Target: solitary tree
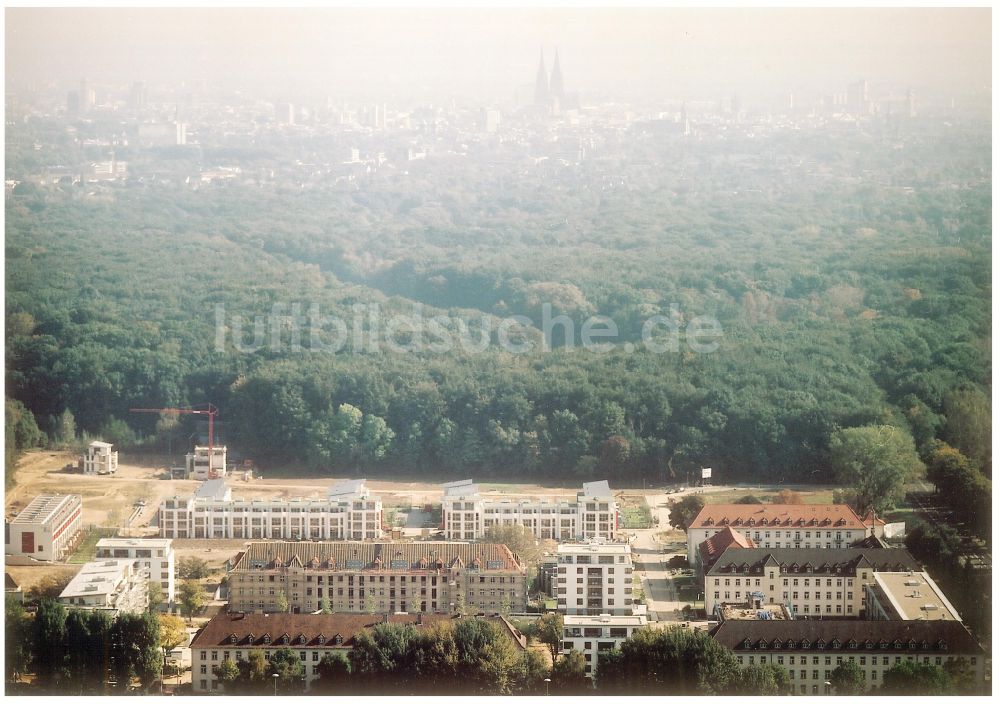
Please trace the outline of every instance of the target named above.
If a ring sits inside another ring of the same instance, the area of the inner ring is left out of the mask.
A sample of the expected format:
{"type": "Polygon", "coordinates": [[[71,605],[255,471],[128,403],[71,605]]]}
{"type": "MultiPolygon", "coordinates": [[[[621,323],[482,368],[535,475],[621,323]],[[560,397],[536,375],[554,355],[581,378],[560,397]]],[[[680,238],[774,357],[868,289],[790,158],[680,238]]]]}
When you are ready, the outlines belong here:
{"type": "Polygon", "coordinates": [[[669,521],[670,525],[682,531],[686,531],[697,515],[701,511],[705,504],[704,498],[698,495],[693,494],[684,497],[678,501],[671,507],[669,521]]]}
{"type": "Polygon", "coordinates": [[[233,692],[236,688],[236,683],[240,676],[240,672],[239,668],[234,660],[227,659],[218,665],[217,676],[218,680],[222,685],[224,690],[228,692],[233,692]]]}
{"type": "Polygon", "coordinates": [[[200,583],[187,579],[182,582],[178,590],[178,600],[180,604],[182,613],[187,617],[189,624],[191,622],[193,614],[199,610],[204,604],[204,591],[200,583]]]}
{"type": "Polygon", "coordinates": [[[270,675],[278,674],[277,688],[279,692],[290,694],[301,692],[303,688],[303,664],[297,653],[288,648],[282,648],[272,654],[270,661],[270,675]]]}
{"type": "Polygon", "coordinates": [[[325,653],[317,666],[318,679],[314,686],[320,693],[332,693],[338,690],[343,691],[351,675],[350,664],[346,656],[341,652],[325,653]]]}
{"type": "Polygon", "coordinates": [[[178,567],[177,572],[179,577],[183,579],[203,579],[209,576],[210,572],[208,564],[205,560],[193,556],[189,556],[178,561],[178,567]]]}
{"type": "Polygon", "coordinates": [[[789,686],[789,675],[785,668],[773,663],[752,663],[740,670],[738,674],[730,683],[727,689],[727,693],[756,696],[763,696],[787,693],[789,686]]]}
{"type": "Polygon", "coordinates": [[[847,661],[839,664],[831,673],[830,682],[837,695],[852,696],[864,694],[868,688],[865,673],[855,661],[847,661]]]}
{"type": "Polygon", "coordinates": [[[155,580],[149,580],[147,593],[148,599],[148,605],[147,610],[151,613],[157,612],[164,599],[164,593],[160,582],[155,580]]]}
{"type": "Polygon", "coordinates": [[[548,647],[553,663],[556,662],[562,647],[562,643],[564,624],[562,615],[557,612],[549,612],[542,615],[536,622],[536,632],[539,641],[548,647]]]}
{"type": "Polygon", "coordinates": [[[275,606],[276,610],[280,613],[287,613],[289,610],[289,603],[287,597],[283,591],[278,591],[275,600],[275,606]]]}
{"type": "Polygon", "coordinates": [[[834,432],[830,440],[831,459],[834,471],[839,481],[849,484],[857,491],[858,504],[855,508],[862,514],[872,509],[880,514],[892,508],[902,496],[903,488],[906,481],[918,475],[923,468],[914,446],[913,440],[908,432],[893,426],[883,425],[848,428],[834,432]]]}
{"type": "Polygon", "coordinates": [[[160,618],[160,643],[165,660],[169,653],[179,646],[188,644],[188,635],[185,629],[184,622],[176,616],[161,613],[160,618]]]}
{"type": "Polygon", "coordinates": [[[589,680],[586,676],[586,661],[581,651],[573,649],[556,660],[551,673],[551,689],[552,693],[560,696],[581,694],[592,688],[589,680]]]}

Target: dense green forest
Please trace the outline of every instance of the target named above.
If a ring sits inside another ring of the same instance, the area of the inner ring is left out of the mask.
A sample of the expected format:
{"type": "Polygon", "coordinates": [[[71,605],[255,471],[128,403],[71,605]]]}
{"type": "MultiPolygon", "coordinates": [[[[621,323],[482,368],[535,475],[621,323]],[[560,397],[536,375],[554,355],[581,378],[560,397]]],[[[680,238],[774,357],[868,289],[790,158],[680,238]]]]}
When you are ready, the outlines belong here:
{"type": "MultiPolygon", "coordinates": [[[[925,122],[907,128],[821,129],[670,141],[631,131],[577,166],[549,160],[535,165],[444,155],[348,182],[183,184],[184,171],[225,160],[211,149],[163,161],[176,178],[103,185],[16,186],[6,201],[7,397],[32,413],[42,431],[54,437],[68,408],[79,430],[137,448],[179,451],[193,432],[190,417],[174,424],[127,409],[213,403],[220,408],[220,427],[230,447],[275,472],[302,467],[339,474],[406,472],[494,477],[607,477],[615,481],[682,481],[701,465],[714,467],[716,481],[822,482],[832,479],[830,437],[839,428],[884,424],[904,430],[925,458],[945,440],[990,474],[991,196],[989,124],[925,122]],[[233,316],[266,316],[277,303],[352,321],[355,305],[376,303],[388,314],[414,311],[477,322],[523,314],[540,327],[544,302],[579,326],[592,314],[609,316],[621,331],[610,353],[565,346],[558,334],[551,349],[516,355],[493,344],[483,351],[299,350],[268,345],[249,353],[234,345],[233,316]],[[713,316],[722,325],[717,351],[697,353],[682,339],[677,351],[653,352],[640,343],[644,320],[664,315],[683,324],[698,316],[713,316]],[[221,304],[229,327],[224,349],[216,348],[216,315],[221,304]]],[[[239,153],[244,172],[323,153],[326,141],[306,138],[239,153]]],[[[8,148],[8,179],[29,173],[38,157],[29,149],[8,148]]],[[[46,137],[43,123],[15,126],[21,145],[46,137]]],[[[18,442],[31,445],[39,436],[17,406],[18,442]]]]}

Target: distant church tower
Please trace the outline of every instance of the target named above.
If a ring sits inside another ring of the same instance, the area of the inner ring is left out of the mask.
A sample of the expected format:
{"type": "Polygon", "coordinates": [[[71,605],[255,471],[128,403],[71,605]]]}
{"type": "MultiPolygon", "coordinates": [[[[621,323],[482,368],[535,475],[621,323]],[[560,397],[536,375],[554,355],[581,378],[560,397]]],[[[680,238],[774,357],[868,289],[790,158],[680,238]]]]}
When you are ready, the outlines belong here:
{"type": "Polygon", "coordinates": [[[549,97],[562,101],[564,98],[564,91],[563,80],[559,60],[558,50],[556,50],[554,64],[551,74],[551,78],[549,82],[549,97]]]}
{"type": "MultiPolygon", "coordinates": [[[[548,104],[549,98],[549,84],[544,62],[544,57],[543,52],[540,48],[540,59],[536,77],[535,94],[535,104],[540,106],[548,104]]],[[[561,85],[561,77],[560,79],[560,87],[561,85]]]]}

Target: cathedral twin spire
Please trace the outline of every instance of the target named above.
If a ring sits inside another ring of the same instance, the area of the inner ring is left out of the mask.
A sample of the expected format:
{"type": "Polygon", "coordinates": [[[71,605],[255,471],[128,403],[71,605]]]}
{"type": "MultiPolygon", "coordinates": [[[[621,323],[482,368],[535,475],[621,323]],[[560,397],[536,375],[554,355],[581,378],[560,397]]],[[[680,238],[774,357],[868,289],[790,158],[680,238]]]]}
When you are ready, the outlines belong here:
{"type": "Polygon", "coordinates": [[[563,79],[559,62],[558,51],[557,49],[550,77],[546,70],[544,59],[544,52],[540,48],[540,59],[536,77],[535,96],[535,104],[546,104],[552,99],[562,99],[564,95],[563,79]]]}

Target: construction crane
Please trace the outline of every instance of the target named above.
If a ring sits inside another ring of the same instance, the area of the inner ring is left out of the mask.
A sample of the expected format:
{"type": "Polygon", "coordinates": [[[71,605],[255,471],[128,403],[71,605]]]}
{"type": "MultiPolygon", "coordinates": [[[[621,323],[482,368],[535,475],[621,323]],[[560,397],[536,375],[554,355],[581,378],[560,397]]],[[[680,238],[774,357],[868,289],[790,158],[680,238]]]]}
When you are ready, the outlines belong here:
{"type": "Polygon", "coordinates": [[[217,478],[214,466],[214,421],[215,417],[218,413],[218,408],[211,403],[201,404],[208,407],[204,409],[200,408],[161,408],[157,409],[149,408],[129,408],[130,412],[143,413],[193,414],[208,416],[208,436],[209,478],[217,478]]]}

